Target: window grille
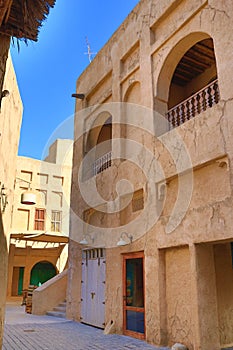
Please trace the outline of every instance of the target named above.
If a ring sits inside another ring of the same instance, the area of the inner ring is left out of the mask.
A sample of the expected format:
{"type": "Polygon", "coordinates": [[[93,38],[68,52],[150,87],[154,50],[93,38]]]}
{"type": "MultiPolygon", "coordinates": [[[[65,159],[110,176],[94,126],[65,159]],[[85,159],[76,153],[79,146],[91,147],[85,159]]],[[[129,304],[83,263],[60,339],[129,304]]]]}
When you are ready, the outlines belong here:
{"type": "Polygon", "coordinates": [[[95,249],[91,249],[83,250],[82,253],[82,258],[85,260],[91,260],[95,259],[104,258],[105,256],[105,250],[102,248],[93,248],[95,249]]]}

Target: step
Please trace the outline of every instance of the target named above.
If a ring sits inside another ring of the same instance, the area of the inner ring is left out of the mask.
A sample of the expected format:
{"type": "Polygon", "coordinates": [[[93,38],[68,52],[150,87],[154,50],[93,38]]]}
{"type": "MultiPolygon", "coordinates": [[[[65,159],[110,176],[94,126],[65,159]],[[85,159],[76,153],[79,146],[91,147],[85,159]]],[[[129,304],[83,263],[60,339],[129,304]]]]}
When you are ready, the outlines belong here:
{"type": "Polygon", "coordinates": [[[55,317],[59,317],[66,318],[66,300],[62,301],[64,302],[58,303],[60,304],[56,306],[52,309],[54,310],[48,311],[46,313],[46,315],[55,317]]]}
{"type": "Polygon", "coordinates": [[[61,304],[60,302],[58,306],[61,307],[66,307],[66,302],[61,302],[61,304]]]}
{"type": "Polygon", "coordinates": [[[64,312],[66,312],[66,307],[64,306],[60,306],[60,303],[59,306],[53,308],[53,311],[62,312],[66,313],[64,312]]]}
{"type": "Polygon", "coordinates": [[[62,318],[66,318],[66,316],[65,312],[53,311],[49,311],[45,313],[47,314],[45,315],[50,316],[62,318]]]}

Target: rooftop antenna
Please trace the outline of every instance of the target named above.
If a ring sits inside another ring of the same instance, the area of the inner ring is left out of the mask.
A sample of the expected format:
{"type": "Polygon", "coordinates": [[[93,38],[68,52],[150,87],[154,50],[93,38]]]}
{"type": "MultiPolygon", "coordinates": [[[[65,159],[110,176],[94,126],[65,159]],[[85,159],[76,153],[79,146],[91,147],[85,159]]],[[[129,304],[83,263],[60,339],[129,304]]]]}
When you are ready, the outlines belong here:
{"type": "Polygon", "coordinates": [[[88,51],[84,53],[87,54],[89,59],[90,64],[92,60],[92,55],[96,54],[96,52],[92,52],[91,49],[90,44],[88,40],[88,37],[86,37],[87,50],[88,51]]]}

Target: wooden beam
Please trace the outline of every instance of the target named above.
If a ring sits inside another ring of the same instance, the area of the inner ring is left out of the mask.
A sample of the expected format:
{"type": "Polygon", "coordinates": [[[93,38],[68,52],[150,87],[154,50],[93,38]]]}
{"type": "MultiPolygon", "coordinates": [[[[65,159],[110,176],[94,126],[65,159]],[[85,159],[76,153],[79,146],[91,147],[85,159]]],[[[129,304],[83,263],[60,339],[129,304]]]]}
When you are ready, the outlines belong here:
{"type": "Polygon", "coordinates": [[[211,66],[211,64],[207,64],[207,63],[201,61],[197,61],[194,57],[191,57],[186,54],[182,59],[183,60],[190,62],[191,62],[196,65],[201,67],[201,66],[205,69],[206,69],[211,66]]]}
{"type": "Polygon", "coordinates": [[[184,69],[191,70],[191,71],[193,70],[198,73],[200,74],[204,72],[205,70],[205,68],[199,66],[198,64],[196,65],[193,64],[191,65],[183,60],[181,60],[179,64],[179,66],[180,66],[184,69]]]}
{"type": "Polygon", "coordinates": [[[180,75],[180,77],[184,76],[183,77],[188,79],[189,80],[193,79],[196,75],[194,72],[189,72],[191,71],[184,70],[179,66],[176,70],[175,75],[180,75]]]}
{"type": "Polygon", "coordinates": [[[205,40],[197,43],[196,45],[199,46],[203,47],[210,50],[214,52],[214,47],[212,39],[208,39],[210,40],[205,40]]]}
{"type": "Polygon", "coordinates": [[[33,237],[33,234],[20,234],[15,233],[17,234],[11,234],[9,238],[18,240],[27,241],[45,242],[52,243],[63,243],[65,244],[69,242],[69,237],[49,234],[43,234],[43,233],[40,235],[35,234],[33,237]]]}
{"type": "Polygon", "coordinates": [[[195,46],[192,50],[194,54],[195,55],[199,56],[201,60],[202,59],[204,58],[205,60],[207,59],[213,61],[211,62],[215,61],[215,60],[214,56],[206,53],[201,49],[197,49],[199,48],[195,46]]]}
{"type": "Polygon", "coordinates": [[[174,78],[179,78],[181,80],[185,81],[186,83],[190,81],[190,79],[189,78],[184,76],[181,74],[177,72],[174,74],[174,78]]]}

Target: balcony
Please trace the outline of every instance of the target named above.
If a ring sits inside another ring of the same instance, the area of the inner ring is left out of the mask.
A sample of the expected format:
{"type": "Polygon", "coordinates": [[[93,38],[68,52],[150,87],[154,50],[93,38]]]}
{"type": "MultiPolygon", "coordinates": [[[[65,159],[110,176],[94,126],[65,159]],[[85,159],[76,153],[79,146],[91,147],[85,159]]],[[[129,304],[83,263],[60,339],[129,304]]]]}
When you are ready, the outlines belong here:
{"type": "Polygon", "coordinates": [[[220,97],[218,83],[217,79],[212,82],[196,93],[191,96],[187,99],[174,107],[167,112],[166,116],[169,122],[169,130],[177,127],[189,120],[193,118],[207,109],[210,108],[219,102],[220,97]]]}
{"type": "Polygon", "coordinates": [[[110,151],[99,158],[95,160],[94,164],[93,165],[93,176],[94,176],[102,172],[106,169],[110,167],[112,162],[112,152],[110,151]]]}

